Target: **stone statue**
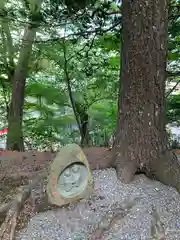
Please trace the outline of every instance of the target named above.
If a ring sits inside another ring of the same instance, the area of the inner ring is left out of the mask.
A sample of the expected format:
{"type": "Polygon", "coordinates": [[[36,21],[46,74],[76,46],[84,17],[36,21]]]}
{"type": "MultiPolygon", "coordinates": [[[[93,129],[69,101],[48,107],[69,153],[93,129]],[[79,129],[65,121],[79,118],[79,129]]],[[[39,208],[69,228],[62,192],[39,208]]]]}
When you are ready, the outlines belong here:
{"type": "Polygon", "coordinates": [[[46,187],[49,202],[58,206],[62,206],[76,201],[89,196],[93,191],[93,186],[94,188],[92,174],[90,169],[89,164],[83,151],[78,145],[74,144],[69,144],[60,149],[60,150],[51,164],[50,171],[48,178],[47,189],[46,187]]]}
{"type": "Polygon", "coordinates": [[[77,162],[78,163],[74,163],[64,169],[65,170],[61,173],[59,178],[58,181],[57,187],[62,196],[71,196],[75,195],[79,192],[83,190],[83,189],[87,183],[88,179],[87,178],[87,171],[86,166],[82,164],[77,162]]]}

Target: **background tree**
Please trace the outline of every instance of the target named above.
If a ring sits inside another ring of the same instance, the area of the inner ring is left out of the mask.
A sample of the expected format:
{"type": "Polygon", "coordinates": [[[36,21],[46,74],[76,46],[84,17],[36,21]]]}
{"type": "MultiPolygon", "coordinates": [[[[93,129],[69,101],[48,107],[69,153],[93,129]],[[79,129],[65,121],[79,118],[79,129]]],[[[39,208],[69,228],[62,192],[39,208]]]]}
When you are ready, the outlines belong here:
{"type": "Polygon", "coordinates": [[[22,129],[23,113],[24,99],[24,95],[25,83],[28,71],[28,65],[34,39],[35,39],[36,31],[38,26],[40,13],[39,14],[40,9],[41,1],[35,2],[37,1],[24,1],[25,6],[27,13],[26,12],[29,22],[25,28],[22,43],[21,49],[20,49],[18,62],[16,66],[14,66],[14,61],[13,57],[14,53],[13,49],[13,45],[6,18],[7,16],[8,8],[6,8],[6,5],[1,8],[4,14],[3,16],[4,18],[2,22],[2,27],[4,32],[7,36],[8,49],[9,59],[9,65],[8,69],[10,69],[8,76],[11,81],[12,87],[12,94],[10,106],[8,114],[8,124],[7,147],[8,149],[15,150],[23,151],[24,150],[22,129]],[[13,70],[13,75],[12,73],[13,70]]]}

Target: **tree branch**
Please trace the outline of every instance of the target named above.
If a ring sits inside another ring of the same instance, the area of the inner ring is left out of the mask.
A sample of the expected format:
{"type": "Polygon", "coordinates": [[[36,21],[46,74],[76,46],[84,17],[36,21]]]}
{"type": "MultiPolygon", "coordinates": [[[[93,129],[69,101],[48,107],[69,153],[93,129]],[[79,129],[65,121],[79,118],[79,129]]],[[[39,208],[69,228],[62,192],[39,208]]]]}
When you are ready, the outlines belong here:
{"type": "Polygon", "coordinates": [[[65,77],[67,84],[67,86],[68,90],[71,103],[73,110],[78,126],[80,132],[81,134],[81,124],[79,119],[78,116],[76,109],[76,106],[72,95],[72,91],[71,86],[70,79],[67,66],[68,64],[67,58],[66,56],[66,52],[65,39],[63,39],[63,46],[64,62],[64,69],[65,77]]]}
{"type": "Polygon", "coordinates": [[[166,94],[165,98],[168,98],[170,94],[174,91],[180,82],[180,80],[178,80],[174,87],[166,94]]]}
{"type": "Polygon", "coordinates": [[[14,53],[12,37],[10,31],[8,24],[9,23],[5,20],[2,20],[2,28],[4,32],[4,33],[6,36],[6,38],[8,49],[7,49],[9,61],[10,68],[11,72],[14,68],[14,58],[13,60],[14,53]]]}
{"type": "Polygon", "coordinates": [[[82,52],[85,48],[87,46],[89,45],[88,51],[87,49],[86,54],[88,54],[88,53],[91,49],[93,45],[96,35],[96,32],[92,40],[90,46],[88,41],[88,43],[87,43],[77,52],[68,59],[67,58],[67,63],[69,61],[78,54],[80,54],[80,52],[82,52]]]}
{"type": "Polygon", "coordinates": [[[45,40],[36,40],[35,43],[45,43],[54,42],[62,40],[65,40],[71,37],[76,37],[74,36],[88,38],[88,36],[94,33],[98,34],[96,35],[108,32],[112,30],[119,25],[120,25],[121,21],[119,21],[117,22],[110,27],[106,29],[103,29],[99,27],[94,30],[84,31],[78,31],[80,32],[70,34],[66,36],[56,38],[45,40]]]}

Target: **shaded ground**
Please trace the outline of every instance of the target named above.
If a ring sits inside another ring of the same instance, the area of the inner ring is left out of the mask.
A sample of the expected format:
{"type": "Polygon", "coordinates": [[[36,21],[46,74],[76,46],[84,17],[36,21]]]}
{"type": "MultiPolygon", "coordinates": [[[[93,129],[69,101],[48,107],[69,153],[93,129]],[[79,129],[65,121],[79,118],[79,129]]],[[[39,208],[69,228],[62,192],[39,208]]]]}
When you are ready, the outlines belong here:
{"type": "MultiPolygon", "coordinates": [[[[57,153],[32,151],[28,152],[4,151],[0,151],[0,205],[8,202],[12,200],[16,195],[20,187],[24,185],[28,184],[29,179],[32,179],[40,173],[44,169],[48,169],[50,164],[54,158],[57,153]]],[[[26,202],[23,209],[20,214],[17,229],[24,227],[29,219],[31,217],[37,213],[40,212],[55,208],[56,207],[48,205],[47,197],[45,192],[46,178],[44,181],[40,182],[32,192],[30,198],[26,202]]],[[[83,148],[84,152],[86,155],[90,165],[92,169],[102,169],[106,168],[111,167],[111,153],[108,149],[101,147],[92,147],[88,148],[83,148]]],[[[4,214],[0,214],[0,224],[4,221],[4,214]]]]}
{"type": "MultiPolygon", "coordinates": [[[[5,151],[0,151],[0,180],[8,174],[8,176],[17,174],[24,175],[29,175],[34,172],[42,170],[43,168],[47,168],[53,159],[56,154],[57,153],[31,151],[27,152],[5,151]]],[[[110,167],[111,163],[110,151],[106,148],[100,147],[92,147],[88,148],[84,148],[83,150],[85,154],[86,155],[92,169],[96,169],[101,168],[99,169],[110,167]]]]}
{"type": "MultiPolygon", "coordinates": [[[[19,188],[20,187],[28,183],[29,179],[32,179],[40,173],[44,169],[48,169],[50,164],[55,156],[55,153],[47,152],[41,152],[33,151],[21,153],[20,152],[4,151],[0,151],[0,204],[4,204],[14,198],[19,188]]],[[[47,197],[45,191],[46,181],[46,177],[34,188],[30,197],[26,202],[23,209],[18,217],[18,221],[17,230],[23,228],[27,223],[31,217],[40,212],[43,212],[47,210],[57,208],[48,204],[47,197]]],[[[104,169],[112,167],[111,155],[111,151],[105,148],[101,147],[92,147],[88,148],[83,149],[86,155],[90,165],[92,169],[104,169]]],[[[4,215],[0,215],[0,225],[4,219],[4,215]]],[[[178,150],[176,152],[180,157],[180,151],[178,150]]]]}
{"type": "Polygon", "coordinates": [[[94,190],[90,197],[79,201],[69,206],[44,212],[32,217],[27,226],[16,234],[16,240],[30,240],[34,239],[39,240],[112,240],[166,240],[180,240],[180,194],[173,188],[166,186],[159,182],[148,179],[144,174],[136,175],[133,181],[129,184],[125,184],[118,180],[115,169],[111,168],[102,170],[93,170],[94,190]]]}

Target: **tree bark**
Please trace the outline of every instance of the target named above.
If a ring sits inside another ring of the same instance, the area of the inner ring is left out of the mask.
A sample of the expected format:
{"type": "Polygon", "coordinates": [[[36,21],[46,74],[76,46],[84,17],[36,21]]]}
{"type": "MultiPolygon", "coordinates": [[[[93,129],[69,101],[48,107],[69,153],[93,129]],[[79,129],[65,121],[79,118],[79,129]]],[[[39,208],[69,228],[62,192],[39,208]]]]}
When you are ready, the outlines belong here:
{"type": "Polygon", "coordinates": [[[155,178],[166,184],[170,184],[180,190],[180,165],[176,157],[169,152],[167,146],[167,138],[165,128],[165,98],[166,62],[168,27],[167,0],[154,0],[150,1],[138,0],[137,1],[123,0],[122,3],[122,46],[120,86],[118,108],[118,115],[116,137],[113,148],[114,150],[114,158],[118,176],[121,180],[127,183],[131,181],[135,173],[139,171],[145,173],[147,176],[155,178]]]}
{"type": "Polygon", "coordinates": [[[86,104],[80,103],[76,101],[75,103],[75,107],[76,113],[78,117],[80,125],[79,123],[79,130],[81,138],[81,140],[80,145],[84,147],[87,146],[88,146],[89,142],[89,131],[88,127],[89,123],[89,115],[87,110],[88,110],[86,106],[86,104]]]}
{"type": "Polygon", "coordinates": [[[7,145],[7,149],[9,150],[13,150],[24,151],[23,137],[22,128],[23,113],[24,101],[24,96],[25,84],[28,71],[28,67],[29,59],[31,54],[33,42],[36,34],[36,28],[30,26],[26,29],[25,30],[22,45],[19,57],[19,60],[14,74],[12,86],[12,98],[9,111],[8,120],[8,124],[7,145]]]}
{"type": "Polygon", "coordinates": [[[89,117],[90,116],[86,113],[85,112],[81,120],[81,146],[88,146],[89,142],[89,136],[88,131],[89,133],[88,129],[89,117]]]}

